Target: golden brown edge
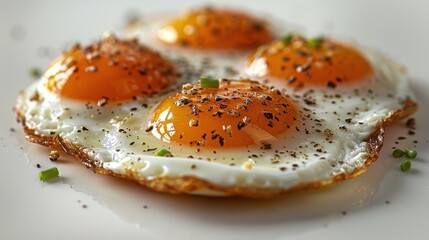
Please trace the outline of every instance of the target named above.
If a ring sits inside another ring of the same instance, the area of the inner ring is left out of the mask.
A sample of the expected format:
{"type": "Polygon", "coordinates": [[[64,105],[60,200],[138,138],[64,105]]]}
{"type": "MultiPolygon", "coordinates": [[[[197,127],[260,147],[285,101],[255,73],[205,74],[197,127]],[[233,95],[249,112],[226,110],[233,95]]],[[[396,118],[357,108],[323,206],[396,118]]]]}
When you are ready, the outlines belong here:
{"type": "Polygon", "coordinates": [[[379,158],[379,154],[382,148],[384,139],[384,128],[396,120],[409,116],[417,110],[417,104],[408,98],[403,103],[403,108],[395,112],[387,119],[380,123],[374,132],[365,140],[368,144],[368,150],[369,155],[365,162],[364,166],[356,169],[349,174],[342,173],[329,180],[299,184],[288,189],[270,188],[238,187],[225,187],[219,186],[193,176],[171,177],[161,177],[153,179],[143,179],[137,175],[132,171],[128,171],[127,174],[118,174],[102,168],[102,163],[91,159],[83,150],[82,146],[72,144],[58,135],[46,137],[37,135],[35,130],[28,128],[25,123],[25,110],[19,106],[14,108],[17,117],[17,121],[22,124],[27,140],[31,142],[62,151],[72,156],[94,172],[100,174],[118,177],[137,182],[142,185],[159,192],[164,192],[174,194],[192,193],[198,190],[208,189],[224,193],[225,195],[251,197],[254,198],[266,198],[278,196],[301,191],[323,188],[357,176],[365,172],[368,167],[379,158]]]}

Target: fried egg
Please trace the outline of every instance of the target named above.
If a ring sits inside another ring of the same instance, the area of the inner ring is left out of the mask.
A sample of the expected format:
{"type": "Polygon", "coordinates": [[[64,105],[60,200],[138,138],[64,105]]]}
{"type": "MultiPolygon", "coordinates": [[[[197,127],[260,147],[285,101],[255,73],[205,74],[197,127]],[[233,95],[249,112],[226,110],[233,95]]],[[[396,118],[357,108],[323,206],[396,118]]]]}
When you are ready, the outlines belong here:
{"type": "MultiPolygon", "coordinates": [[[[291,192],[324,187],[358,175],[377,159],[383,143],[384,128],[393,121],[411,114],[417,109],[404,72],[394,63],[377,52],[357,45],[345,44],[328,39],[313,45],[309,39],[295,34],[288,42],[284,39],[270,41],[274,34],[245,46],[246,50],[233,46],[241,41],[243,32],[257,35],[246,40],[260,39],[262,25],[258,21],[256,29],[250,16],[239,16],[240,27],[252,27],[249,31],[229,31],[231,42],[223,46],[204,32],[199,35],[200,27],[194,27],[199,17],[210,19],[218,13],[223,22],[236,18],[236,12],[204,8],[174,20],[166,18],[143,19],[142,23],[128,27],[126,35],[130,38],[137,37],[143,46],[132,40],[122,40],[109,36],[86,47],[76,47],[60,56],[48,69],[43,77],[20,94],[16,108],[17,114],[30,141],[66,151],[95,172],[130,179],[157,191],[215,196],[236,195],[254,197],[269,197],[291,192]],[[158,35],[165,30],[176,31],[176,41],[168,41],[158,35]],[[182,44],[184,35],[188,44],[182,44]]],[[[214,25],[221,28],[228,25],[214,25]]]]}
{"type": "Polygon", "coordinates": [[[157,38],[167,45],[178,45],[191,48],[208,49],[216,49],[220,50],[231,49],[235,50],[240,49],[251,49],[266,43],[272,39],[272,35],[265,22],[242,12],[234,10],[209,7],[194,9],[182,13],[181,15],[165,23],[161,28],[157,30],[157,38]]]}

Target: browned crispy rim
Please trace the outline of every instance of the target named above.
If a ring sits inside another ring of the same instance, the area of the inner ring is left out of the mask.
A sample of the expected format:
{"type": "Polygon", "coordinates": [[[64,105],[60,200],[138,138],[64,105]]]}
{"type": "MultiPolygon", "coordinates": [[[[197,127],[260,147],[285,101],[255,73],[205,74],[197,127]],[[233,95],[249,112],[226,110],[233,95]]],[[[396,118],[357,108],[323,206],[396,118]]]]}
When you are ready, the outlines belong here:
{"type": "Polygon", "coordinates": [[[356,169],[351,173],[347,174],[343,173],[325,181],[317,181],[308,183],[300,184],[288,189],[270,188],[240,187],[225,187],[216,185],[209,182],[192,176],[172,177],[161,177],[154,179],[144,179],[140,177],[134,172],[130,171],[125,174],[118,174],[102,168],[101,162],[94,160],[84,152],[82,146],[72,144],[58,135],[50,136],[39,136],[34,130],[27,127],[25,123],[24,110],[18,106],[14,109],[17,115],[17,120],[22,124],[27,140],[44,146],[63,151],[72,156],[96,173],[118,177],[137,182],[142,185],[157,191],[175,194],[192,193],[196,191],[208,189],[223,193],[226,195],[232,195],[248,197],[263,198],[273,197],[290,193],[326,187],[357,176],[364,172],[369,166],[379,158],[379,154],[383,145],[384,137],[384,128],[396,120],[409,116],[417,110],[417,104],[408,98],[403,103],[403,108],[395,112],[387,119],[379,124],[375,131],[365,140],[368,144],[368,151],[369,155],[363,167],[356,169]]]}

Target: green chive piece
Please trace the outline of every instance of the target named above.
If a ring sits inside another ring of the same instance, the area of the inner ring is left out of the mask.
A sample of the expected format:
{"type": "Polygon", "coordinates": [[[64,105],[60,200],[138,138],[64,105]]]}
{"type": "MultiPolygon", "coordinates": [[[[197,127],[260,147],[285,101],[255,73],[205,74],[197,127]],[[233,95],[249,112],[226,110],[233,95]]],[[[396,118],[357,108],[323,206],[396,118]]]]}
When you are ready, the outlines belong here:
{"type": "Polygon", "coordinates": [[[214,79],[206,77],[201,77],[200,80],[201,87],[206,88],[218,88],[219,86],[219,81],[216,79],[214,79]]]}
{"type": "Polygon", "coordinates": [[[30,76],[36,79],[40,78],[42,74],[40,69],[35,67],[33,68],[31,68],[29,72],[30,76]]]}
{"type": "Polygon", "coordinates": [[[59,172],[57,168],[58,167],[52,167],[52,168],[41,171],[38,175],[40,180],[43,181],[47,181],[55,178],[59,176],[59,172]]]}
{"type": "Polygon", "coordinates": [[[392,154],[392,156],[396,158],[400,158],[404,156],[405,154],[405,152],[400,149],[395,149],[392,154]]]}
{"type": "Polygon", "coordinates": [[[324,43],[325,39],[321,37],[317,38],[314,38],[310,39],[307,41],[307,45],[312,48],[318,48],[324,43]]]}
{"type": "Polygon", "coordinates": [[[417,157],[417,152],[414,150],[409,148],[405,148],[404,150],[405,156],[409,159],[413,159],[417,157]]]}
{"type": "Polygon", "coordinates": [[[402,162],[400,166],[401,171],[405,172],[409,170],[411,167],[411,162],[410,160],[406,160],[402,162]]]}
{"type": "Polygon", "coordinates": [[[171,152],[166,149],[162,149],[158,151],[154,154],[157,156],[172,156],[171,152]]]}
{"type": "Polygon", "coordinates": [[[293,37],[293,34],[289,34],[281,38],[281,42],[285,45],[289,45],[292,41],[293,37]]]}

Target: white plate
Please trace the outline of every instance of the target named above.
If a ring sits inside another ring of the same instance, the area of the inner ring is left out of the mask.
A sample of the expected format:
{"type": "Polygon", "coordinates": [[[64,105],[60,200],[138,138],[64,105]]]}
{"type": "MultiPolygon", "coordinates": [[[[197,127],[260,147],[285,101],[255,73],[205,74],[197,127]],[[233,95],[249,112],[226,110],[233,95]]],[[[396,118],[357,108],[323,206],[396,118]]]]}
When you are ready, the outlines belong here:
{"type": "Polygon", "coordinates": [[[106,30],[120,30],[127,14],[139,12],[146,14],[184,9],[194,5],[194,1],[177,1],[173,3],[146,1],[74,1],[30,1],[24,4],[17,1],[0,2],[0,87],[1,111],[0,146],[1,154],[0,193],[0,239],[102,239],[290,239],[333,239],[337,238],[356,239],[426,239],[429,204],[429,129],[426,125],[429,120],[429,112],[426,105],[429,101],[429,74],[427,60],[429,53],[429,34],[427,30],[429,2],[423,0],[410,3],[403,1],[249,1],[244,4],[231,4],[238,1],[223,1],[235,6],[244,6],[250,10],[279,18],[304,27],[311,33],[327,33],[355,40],[362,44],[377,48],[408,67],[411,83],[420,104],[420,110],[415,116],[418,128],[417,135],[409,136],[403,123],[398,123],[387,129],[386,142],[380,158],[367,172],[357,178],[328,189],[292,195],[272,200],[254,200],[235,198],[209,198],[186,196],[175,196],[156,193],[129,182],[95,174],[72,160],[65,160],[55,163],[49,162],[47,149],[26,142],[11,110],[18,92],[33,81],[27,72],[33,67],[45,67],[68,43],[78,40],[85,42],[98,37],[106,30]],[[406,136],[407,140],[400,140],[398,146],[402,147],[415,145],[419,155],[413,162],[412,170],[406,173],[399,171],[399,160],[391,158],[390,154],[398,136],[406,136]],[[54,183],[43,183],[38,181],[36,163],[44,168],[54,165],[60,169],[62,177],[54,183]]]}

